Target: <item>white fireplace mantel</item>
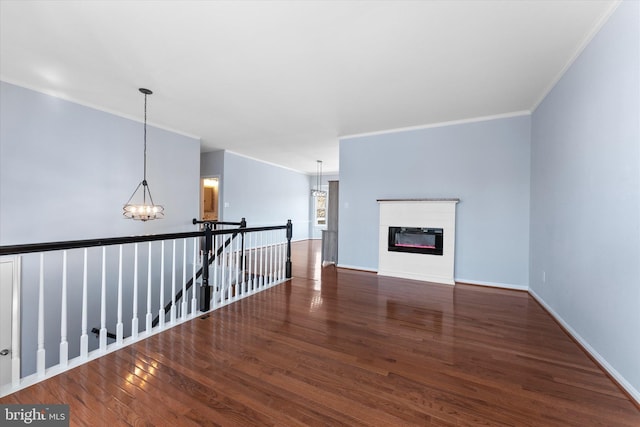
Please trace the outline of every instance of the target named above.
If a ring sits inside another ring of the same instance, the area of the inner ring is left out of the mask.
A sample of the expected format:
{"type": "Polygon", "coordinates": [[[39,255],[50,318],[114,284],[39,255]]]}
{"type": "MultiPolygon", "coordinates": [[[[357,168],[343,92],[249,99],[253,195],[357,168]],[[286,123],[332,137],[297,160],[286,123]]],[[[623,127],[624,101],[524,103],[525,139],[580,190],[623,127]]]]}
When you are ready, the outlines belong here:
{"type": "Polygon", "coordinates": [[[460,200],[456,198],[439,199],[379,199],[380,216],[379,227],[379,258],[378,271],[379,275],[403,278],[454,285],[454,279],[456,205],[460,200]],[[443,255],[438,255],[388,251],[389,227],[443,228],[443,255]]]}

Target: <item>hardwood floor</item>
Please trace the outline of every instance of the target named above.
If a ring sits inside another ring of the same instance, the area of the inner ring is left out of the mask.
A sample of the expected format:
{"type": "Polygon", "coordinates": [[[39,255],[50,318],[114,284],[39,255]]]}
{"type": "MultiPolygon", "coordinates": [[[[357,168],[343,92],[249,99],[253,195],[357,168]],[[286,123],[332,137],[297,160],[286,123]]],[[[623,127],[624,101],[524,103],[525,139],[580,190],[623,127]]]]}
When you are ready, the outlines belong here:
{"type": "Polygon", "coordinates": [[[295,242],[293,258],[293,280],[169,330],[56,377],[1,399],[0,403],[69,403],[71,425],[155,425],[400,426],[412,425],[581,426],[640,426],[640,411],[527,293],[465,285],[447,286],[380,277],[374,274],[319,266],[319,241],[295,242]]]}

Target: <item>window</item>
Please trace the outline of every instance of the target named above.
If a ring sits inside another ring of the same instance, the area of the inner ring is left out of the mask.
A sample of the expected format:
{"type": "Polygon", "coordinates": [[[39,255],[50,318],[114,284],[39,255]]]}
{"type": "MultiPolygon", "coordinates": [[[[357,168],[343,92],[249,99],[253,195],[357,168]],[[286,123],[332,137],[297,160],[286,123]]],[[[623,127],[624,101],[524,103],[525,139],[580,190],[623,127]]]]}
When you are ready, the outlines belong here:
{"type": "Polygon", "coordinates": [[[317,191],[314,197],[315,204],[314,208],[315,224],[317,226],[323,226],[327,224],[327,220],[326,216],[327,210],[327,191],[317,191]]]}

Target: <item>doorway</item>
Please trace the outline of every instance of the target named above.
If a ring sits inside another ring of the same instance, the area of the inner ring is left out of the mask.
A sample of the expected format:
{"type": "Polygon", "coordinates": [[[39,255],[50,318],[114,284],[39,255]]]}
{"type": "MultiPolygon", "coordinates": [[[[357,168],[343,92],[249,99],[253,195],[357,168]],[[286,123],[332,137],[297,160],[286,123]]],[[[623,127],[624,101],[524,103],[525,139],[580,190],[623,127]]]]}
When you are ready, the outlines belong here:
{"type": "Polygon", "coordinates": [[[219,218],[219,177],[207,177],[201,179],[201,219],[207,221],[217,221],[219,218]]]}
{"type": "Polygon", "coordinates": [[[18,360],[19,352],[19,294],[19,270],[20,257],[0,257],[0,385],[5,385],[12,382],[13,363],[18,360]]]}

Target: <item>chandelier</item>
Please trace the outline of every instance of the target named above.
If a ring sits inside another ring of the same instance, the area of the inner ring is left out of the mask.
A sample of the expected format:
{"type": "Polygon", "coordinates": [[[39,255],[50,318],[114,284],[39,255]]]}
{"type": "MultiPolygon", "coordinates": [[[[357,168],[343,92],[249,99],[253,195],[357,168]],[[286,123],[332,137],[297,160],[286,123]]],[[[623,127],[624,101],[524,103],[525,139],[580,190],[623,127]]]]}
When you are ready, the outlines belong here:
{"type": "Polygon", "coordinates": [[[144,154],[143,179],[138,185],[129,199],[123,207],[123,216],[130,219],[145,221],[156,219],[162,219],[164,216],[164,206],[154,204],[146,177],[147,141],[147,96],[153,93],[150,89],[140,88],[139,91],[144,94],[144,154]],[[140,203],[134,203],[134,199],[140,203]]]}
{"type": "Polygon", "coordinates": [[[321,190],[322,176],[322,162],[321,160],[317,160],[316,182],[316,187],[311,193],[313,197],[323,196],[326,195],[326,191],[321,190]]]}

